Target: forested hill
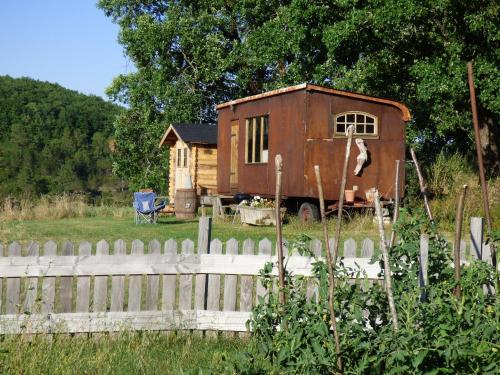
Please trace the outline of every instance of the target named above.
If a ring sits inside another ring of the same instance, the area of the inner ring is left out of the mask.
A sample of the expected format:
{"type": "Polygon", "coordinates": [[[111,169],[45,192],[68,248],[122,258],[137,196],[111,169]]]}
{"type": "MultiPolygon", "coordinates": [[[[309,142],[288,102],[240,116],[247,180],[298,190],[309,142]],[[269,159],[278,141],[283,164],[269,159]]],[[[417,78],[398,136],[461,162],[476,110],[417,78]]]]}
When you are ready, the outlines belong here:
{"type": "Polygon", "coordinates": [[[10,194],[17,195],[28,193],[37,194],[91,191],[111,191],[119,188],[119,180],[112,175],[110,147],[114,118],[123,109],[96,96],[88,96],[62,87],[56,84],[25,78],[14,79],[8,76],[0,76],[0,197],[10,194]]]}

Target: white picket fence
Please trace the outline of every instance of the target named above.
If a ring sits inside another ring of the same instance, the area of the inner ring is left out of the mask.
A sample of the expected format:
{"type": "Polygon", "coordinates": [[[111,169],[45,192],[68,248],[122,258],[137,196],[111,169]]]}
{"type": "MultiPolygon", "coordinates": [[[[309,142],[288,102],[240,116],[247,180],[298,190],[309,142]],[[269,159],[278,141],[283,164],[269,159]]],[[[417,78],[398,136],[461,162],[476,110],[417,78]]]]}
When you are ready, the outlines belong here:
{"type": "MultiPolygon", "coordinates": [[[[241,245],[233,238],[224,245],[217,239],[212,240],[208,248],[208,237],[200,234],[197,254],[192,240],[184,240],[179,244],[171,239],[162,244],[156,240],[151,241],[146,248],[143,242],[136,240],[131,243],[130,252],[123,240],[114,241],[112,254],[108,242],[102,240],[96,244],[94,253],[90,242],[82,242],[76,247],[70,242],[63,243],[59,250],[56,242],[50,241],[41,246],[34,241],[24,247],[15,242],[7,246],[0,245],[0,334],[35,333],[88,333],[127,330],[173,330],[246,331],[251,309],[266,292],[259,280],[259,272],[267,262],[276,262],[271,241],[264,239],[255,244],[252,240],[245,240],[241,245]]],[[[360,270],[371,283],[377,280],[380,269],[378,263],[370,264],[375,244],[369,239],[363,240],[358,249],[356,241],[348,238],[341,247],[344,265],[360,270]]],[[[314,259],[293,253],[286,258],[287,269],[294,275],[310,276],[314,259]]],[[[487,255],[487,247],[472,226],[470,253],[487,255]]],[[[313,239],[310,244],[311,252],[319,257],[322,253],[323,242],[313,239]]],[[[315,287],[311,282],[308,288],[308,296],[314,299],[315,287]]],[[[421,245],[424,250],[428,242],[423,236],[421,245]]]]}

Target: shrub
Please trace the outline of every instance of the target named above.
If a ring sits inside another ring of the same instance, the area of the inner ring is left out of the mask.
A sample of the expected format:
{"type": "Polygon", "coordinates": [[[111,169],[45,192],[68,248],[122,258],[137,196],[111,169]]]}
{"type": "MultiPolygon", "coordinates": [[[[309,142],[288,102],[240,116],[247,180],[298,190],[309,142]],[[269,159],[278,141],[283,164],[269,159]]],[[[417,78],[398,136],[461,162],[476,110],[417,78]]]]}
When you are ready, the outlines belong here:
{"type": "MultiPolygon", "coordinates": [[[[493,374],[498,370],[500,349],[498,327],[499,297],[485,292],[484,285],[491,285],[496,277],[491,266],[481,261],[474,261],[463,267],[461,281],[462,297],[458,300],[453,293],[455,285],[449,254],[449,246],[427,221],[421,212],[403,212],[396,228],[400,242],[390,250],[390,261],[393,274],[393,287],[400,328],[398,332],[393,331],[384,287],[376,284],[368,288],[364,282],[352,284],[347,281],[357,270],[338,267],[336,271],[337,287],[335,297],[335,307],[341,341],[341,353],[345,373],[358,374],[386,373],[391,374],[442,373],[465,374],[493,374]],[[418,282],[420,237],[421,232],[429,233],[429,287],[421,290],[418,282]]],[[[266,266],[262,272],[268,292],[267,299],[263,298],[254,310],[249,325],[254,332],[249,351],[229,367],[227,371],[245,374],[320,374],[337,371],[333,335],[330,329],[327,294],[328,279],[325,264],[320,260],[315,260],[313,280],[287,275],[285,292],[287,297],[286,305],[279,304],[277,293],[273,291],[272,264],[266,266]],[[312,282],[318,289],[318,301],[309,299],[307,291],[312,282]]]]}

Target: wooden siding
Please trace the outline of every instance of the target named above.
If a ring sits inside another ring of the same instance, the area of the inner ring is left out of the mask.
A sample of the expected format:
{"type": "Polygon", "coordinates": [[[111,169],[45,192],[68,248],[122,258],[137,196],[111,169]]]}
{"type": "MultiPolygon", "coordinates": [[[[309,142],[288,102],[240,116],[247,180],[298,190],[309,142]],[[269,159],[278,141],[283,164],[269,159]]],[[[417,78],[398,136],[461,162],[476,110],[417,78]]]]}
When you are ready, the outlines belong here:
{"type": "Polygon", "coordinates": [[[192,146],[197,148],[196,155],[197,155],[196,172],[196,184],[198,195],[213,194],[217,194],[217,148],[214,146],[205,146],[199,145],[197,146],[192,146]]]}
{"type": "Polygon", "coordinates": [[[177,141],[175,145],[170,151],[169,174],[169,179],[168,183],[169,189],[169,201],[173,202],[175,198],[177,161],[178,154],[177,152],[178,148],[182,148],[188,147],[189,151],[188,171],[194,186],[197,190],[197,195],[217,194],[217,150],[216,146],[203,145],[197,144],[187,144],[181,141],[177,141]]]}
{"type": "Polygon", "coordinates": [[[175,172],[177,160],[177,151],[175,147],[170,147],[169,158],[169,163],[168,184],[168,194],[169,202],[173,202],[174,201],[175,191],[175,172]]]}

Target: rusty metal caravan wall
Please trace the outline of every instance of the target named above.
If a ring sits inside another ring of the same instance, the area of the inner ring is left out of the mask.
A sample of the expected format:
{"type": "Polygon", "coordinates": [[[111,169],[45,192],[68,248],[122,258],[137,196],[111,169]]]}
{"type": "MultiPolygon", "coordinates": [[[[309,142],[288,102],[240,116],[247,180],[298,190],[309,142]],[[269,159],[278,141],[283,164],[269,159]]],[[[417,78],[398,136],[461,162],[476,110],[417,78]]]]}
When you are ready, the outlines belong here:
{"type": "MultiPolygon", "coordinates": [[[[281,154],[286,162],[283,171],[283,197],[316,201],[318,194],[314,174],[314,165],[319,165],[323,175],[325,199],[329,201],[339,200],[339,191],[346,138],[336,132],[335,125],[336,118],[344,113],[370,114],[375,120],[376,134],[361,136],[367,149],[368,158],[359,176],[354,175],[357,157],[360,152],[356,146],[352,148],[348,170],[347,189],[357,186],[356,198],[365,199],[365,190],[376,187],[384,199],[393,199],[395,195],[394,186],[394,162],[399,159],[404,166],[405,154],[405,123],[409,118],[409,113],[403,105],[397,102],[308,85],[299,85],[286,90],[279,90],[274,93],[266,93],[253,97],[240,99],[218,106],[218,192],[224,194],[233,194],[237,192],[272,197],[274,193],[275,181],[273,160],[276,154],[281,154]],[[268,163],[252,163],[247,161],[248,140],[246,134],[248,120],[259,116],[268,116],[269,145],[267,159],[268,163]],[[230,187],[231,153],[231,123],[238,124],[239,140],[237,144],[237,158],[238,182],[230,187]]],[[[404,171],[401,171],[402,179],[400,187],[400,197],[404,192],[404,171]]]]}

